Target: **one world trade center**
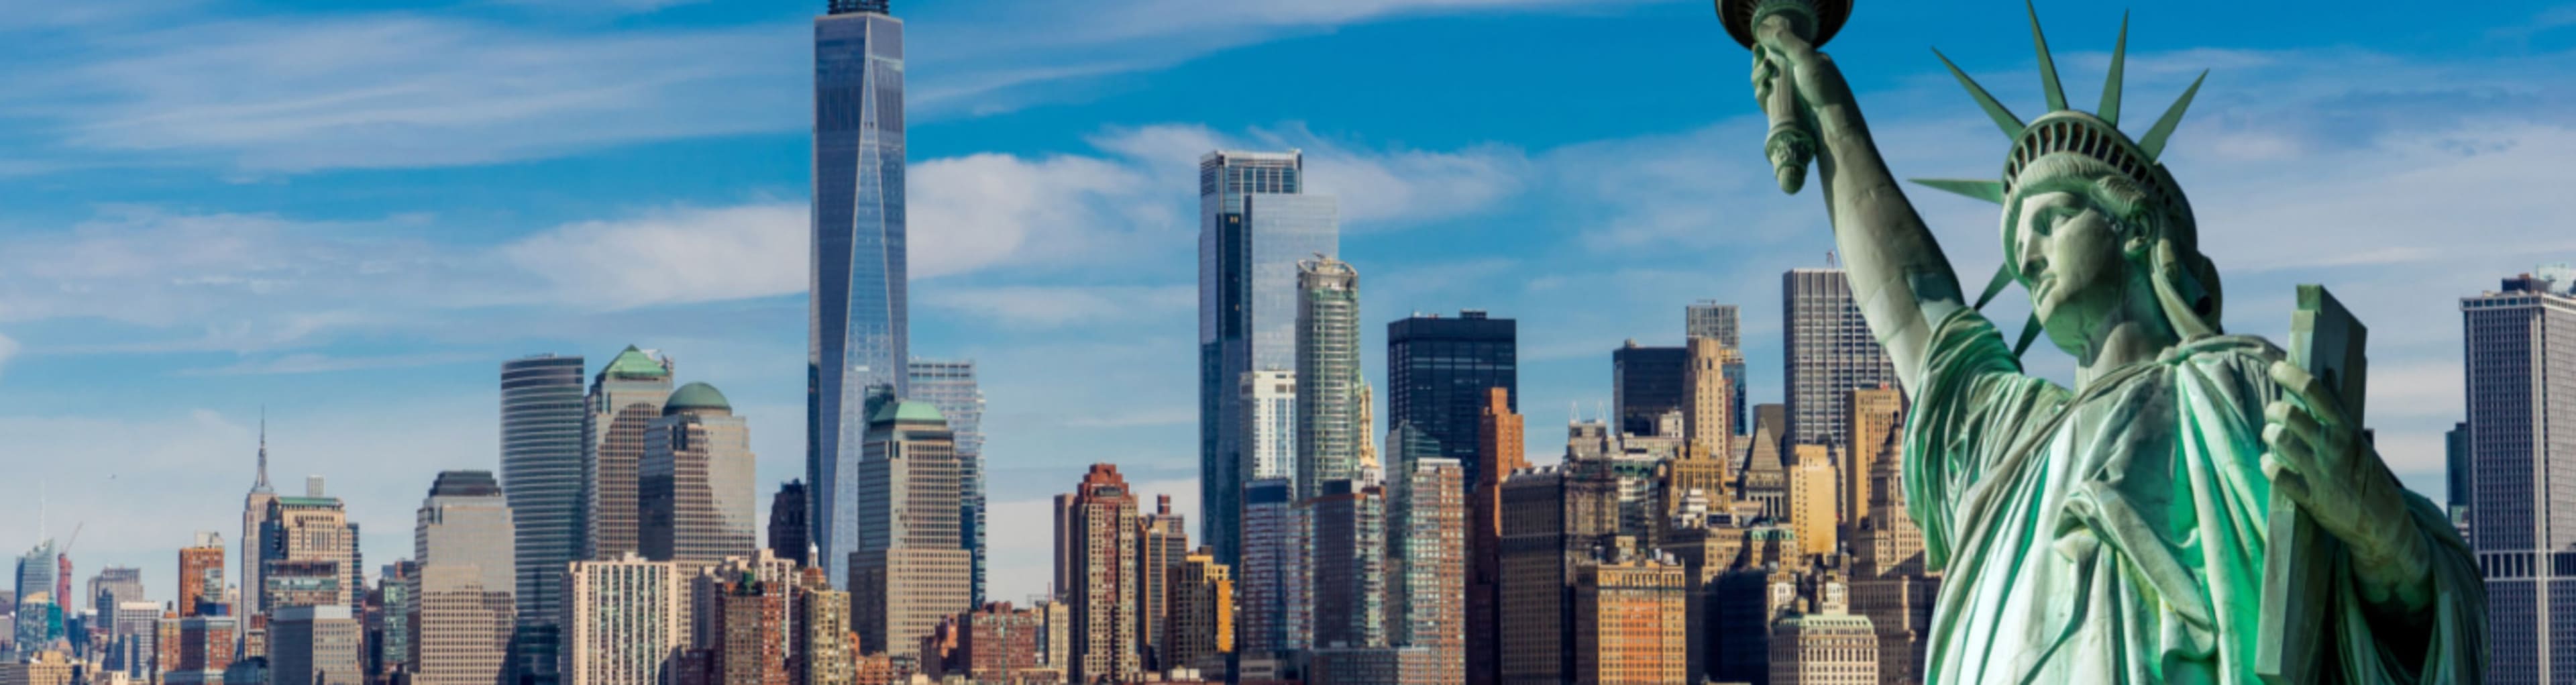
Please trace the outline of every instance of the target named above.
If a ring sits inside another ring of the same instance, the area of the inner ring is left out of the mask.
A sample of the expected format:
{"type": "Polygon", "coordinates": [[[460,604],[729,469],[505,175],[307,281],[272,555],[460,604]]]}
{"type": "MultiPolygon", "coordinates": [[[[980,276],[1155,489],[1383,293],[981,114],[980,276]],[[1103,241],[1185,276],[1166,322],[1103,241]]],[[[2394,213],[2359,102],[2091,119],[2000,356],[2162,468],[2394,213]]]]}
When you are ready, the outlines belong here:
{"type": "Polygon", "coordinates": [[[847,557],[858,544],[856,495],[866,399],[878,387],[901,395],[907,376],[905,164],[902,21],[890,15],[887,0],[830,0],[828,13],[815,19],[815,81],[807,459],[812,535],[821,565],[835,584],[846,587],[847,557]]]}

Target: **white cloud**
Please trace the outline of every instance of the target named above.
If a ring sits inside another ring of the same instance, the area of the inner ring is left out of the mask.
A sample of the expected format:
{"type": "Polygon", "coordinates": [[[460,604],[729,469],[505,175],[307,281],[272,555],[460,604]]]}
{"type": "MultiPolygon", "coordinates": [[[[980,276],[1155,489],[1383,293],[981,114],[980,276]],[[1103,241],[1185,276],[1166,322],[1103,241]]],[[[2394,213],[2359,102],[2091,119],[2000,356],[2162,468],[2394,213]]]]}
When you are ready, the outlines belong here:
{"type": "Polygon", "coordinates": [[[633,31],[610,34],[559,34],[442,18],[385,13],[137,25],[92,36],[94,47],[47,63],[21,63],[14,78],[52,97],[20,111],[51,121],[74,146],[146,157],[211,160],[257,171],[459,165],[526,159],[624,143],[731,133],[789,130],[802,123],[802,94],[787,65],[802,63],[802,41],[784,27],[633,31]]]}
{"type": "Polygon", "coordinates": [[[461,353],[434,353],[348,357],[311,353],[293,353],[260,359],[245,359],[226,366],[182,371],[180,375],[215,376],[304,374],[410,367],[480,361],[489,361],[484,357],[461,353]]]}
{"type": "Polygon", "coordinates": [[[1209,2],[1205,0],[1106,0],[1078,3],[1049,0],[989,0],[913,9],[899,1],[896,13],[912,17],[911,61],[929,71],[909,105],[923,116],[983,115],[1008,111],[1053,98],[1082,97],[1082,89],[1065,86],[1089,78],[1163,68],[1228,49],[1379,20],[1426,15],[1515,12],[1610,12],[1666,0],[1310,0],[1302,2],[1209,2]]]}
{"type": "Polygon", "coordinates": [[[1142,237],[1163,235],[1183,224],[1174,203],[1153,201],[1172,194],[1148,183],[1145,174],[1120,160],[1073,156],[1029,158],[1005,154],[985,153],[928,161],[915,166],[909,174],[909,235],[914,251],[910,269],[916,278],[934,278],[1042,257],[1061,264],[1095,256],[1106,248],[1142,237]]]}
{"type": "Polygon", "coordinates": [[[554,228],[504,246],[499,251],[512,264],[555,283],[554,301],[622,307],[735,299],[803,292],[809,288],[810,216],[804,204],[769,202],[716,208],[685,207],[652,211],[629,219],[588,221],[554,228]]]}

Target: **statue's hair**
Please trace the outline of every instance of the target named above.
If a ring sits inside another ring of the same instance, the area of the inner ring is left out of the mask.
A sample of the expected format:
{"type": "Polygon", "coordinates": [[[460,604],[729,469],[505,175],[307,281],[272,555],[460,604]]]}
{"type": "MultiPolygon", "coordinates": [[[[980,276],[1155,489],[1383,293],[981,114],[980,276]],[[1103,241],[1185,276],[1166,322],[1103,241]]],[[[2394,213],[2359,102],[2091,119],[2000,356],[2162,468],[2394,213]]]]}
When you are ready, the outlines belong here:
{"type": "Polygon", "coordinates": [[[2170,324],[2186,339],[2220,333],[2221,298],[2219,280],[2213,263],[2197,249],[2196,226],[2186,203],[2161,201],[2114,166],[2087,156],[2054,153],[2034,160],[2023,171],[2002,213],[2005,268],[2027,286],[2028,276],[2019,272],[2021,204],[2030,195],[2047,192],[2068,192],[2078,195],[2106,215],[2123,244],[2126,256],[2146,270],[2170,324]]]}

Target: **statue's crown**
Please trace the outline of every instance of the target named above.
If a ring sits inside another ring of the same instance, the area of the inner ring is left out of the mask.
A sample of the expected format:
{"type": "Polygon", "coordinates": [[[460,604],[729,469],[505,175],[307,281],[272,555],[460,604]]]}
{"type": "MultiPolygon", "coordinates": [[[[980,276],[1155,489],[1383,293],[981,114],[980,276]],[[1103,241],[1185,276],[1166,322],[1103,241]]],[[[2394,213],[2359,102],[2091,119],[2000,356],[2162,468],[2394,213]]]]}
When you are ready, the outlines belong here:
{"type": "MultiPolygon", "coordinates": [[[[1937,56],[1998,127],[2014,141],[1999,180],[1915,179],[1915,183],[2003,205],[2022,185],[2024,173],[2040,159],[2054,155],[2074,155],[2100,162],[2116,170],[2147,195],[2152,203],[2167,210],[2188,212],[2183,194],[2157,159],[2208,73],[2204,71],[2142,138],[2132,139],[2119,129],[2127,24],[2124,15],[2098,110],[2089,114],[2069,107],[2033,3],[2026,0],[2048,112],[2026,124],[1935,48],[1937,56]]],[[[1973,306],[1980,309],[2015,279],[2014,259],[2007,254],[2000,269],[1973,306]]],[[[2035,313],[2023,330],[2014,354],[2025,352],[2042,329],[2035,313]]],[[[2011,217],[2006,217],[2007,245],[2011,245],[2011,217]]]]}
{"type": "Polygon", "coordinates": [[[2026,124],[1936,49],[1936,55],[2013,144],[1999,180],[1916,179],[1917,183],[2001,205],[2019,186],[2022,174],[2038,159],[2055,154],[2074,154],[2098,161],[2118,170],[2160,203],[2180,203],[2182,196],[2156,160],[2191,102],[2202,80],[2197,79],[2142,138],[2132,139],[2119,129],[2127,23],[2124,16],[2099,108],[2093,114],[2070,108],[2033,5],[2030,12],[2040,74],[2049,111],[2026,124]]]}

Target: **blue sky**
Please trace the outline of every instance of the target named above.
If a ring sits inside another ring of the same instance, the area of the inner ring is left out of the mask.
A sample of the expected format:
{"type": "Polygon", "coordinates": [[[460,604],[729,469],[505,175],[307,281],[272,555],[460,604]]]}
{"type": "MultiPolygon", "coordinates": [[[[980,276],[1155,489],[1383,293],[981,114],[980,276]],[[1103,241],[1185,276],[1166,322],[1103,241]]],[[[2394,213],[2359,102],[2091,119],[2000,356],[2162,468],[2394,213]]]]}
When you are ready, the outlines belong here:
{"type": "MultiPolygon", "coordinates": [[[[811,18],[821,0],[466,0],[462,1],[0,0],[0,290],[0,458],[15,484],[0,502],[0,548],[19,549],[38,536],[36,490],[46,490],[53,534],[87,522],[74,559],[83,578],[105,564],[140,565],[159,599],[192,529],[236,534],[261,405],[269,407],[275,478],[325,474],[363,527],[370,565],[408,555],[412,514],[438,469],[497,468],[497,363],[532,352],[579,353],[598,363],[629,342],[669,352],[686,380],[716,383],[750,419],[765,488],[800,474],[811,18]]],[[[1342,197],[1345,256],[1361,269],[1367,349],[1382,350],[1383,321],[1478,307],[1520,320],[1532,457],[1552,461],[1571,409],[1607,403],[1610,350],[1626,339],[1677,345],[1684,304],[1709,298],[1743,305],[1755,402],[1778,401],[1779,272],[1823,264],[1830,242],[1816,196],[1784,197],[1770,186],[1744,56],[1698,0],[896,1],[908,25],[915,354],[978,360],[988,396],[997,598],[1041,590],[1047,550],[1044,500],[1100,460],[1188,506],[1194,487],[1194,162],[1210,147],[1304,148],[1317,190],[1342,197]]],[[[2576,6],[2496,1],[2478,12],[2369,11],[2344,3],[2191,1],[2142,6],[2133,16],[2127,117],[2136,129],[2204,67],[2213,73],[2166,156],[2196,204],[2205,246],[2225,273],[2230,329],[2279,336],[2295,282],[2328,283],[2374,327],[2373,420],[2392,465],[2417,490],[2440,493],[2440,433],[2461,413],[2456,301],[2512,273],[2576,254],[2563,171],[2576,155],[2576,6]]],[[[1833,45],[1900,175],[1978,177],[1996,169],[2005,144],[1930,57],[1936,44],[2027,116],[2039,108],[2034,63],[2019,2],[1867,3],[1833,45]]],[[[2121,8],[2054,2],[2042,6],[2073,102],[2093,103],[2121,8]]],[[[1927,192],[1914,195],[1970,280],[1996,264],[1993,209],[1927,192]]],[[[2065,357],[2041,351],[2035,368],[2066,377],[2065,357]]]]}

